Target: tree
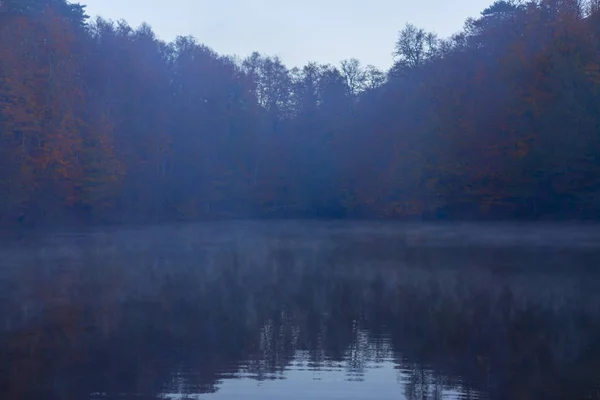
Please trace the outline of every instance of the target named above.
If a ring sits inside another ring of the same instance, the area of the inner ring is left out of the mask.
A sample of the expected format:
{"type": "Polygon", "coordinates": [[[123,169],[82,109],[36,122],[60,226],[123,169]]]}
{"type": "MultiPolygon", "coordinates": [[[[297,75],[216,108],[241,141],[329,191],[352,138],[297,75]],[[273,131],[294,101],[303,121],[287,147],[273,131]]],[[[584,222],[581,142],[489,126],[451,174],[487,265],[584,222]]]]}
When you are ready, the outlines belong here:
{"type": "Polygon", "coordinates": [[[397,59],[395,65],[395,69],[413,69],[421,67],[429,60],[433,58],[437,53],[438,47],[438,39],[435,34],[427,32],[409,23],[400,31],[395,47],[394,55],[397,59]]]}
{"type": "Polygon", "coordinates": [[[341,61],[341,71],[344,78],[345,78],[348,94],[351,98],[355,98],[359,95],[361,91],[365,89],[367,82],[367,73],[362,67],[358,59],[352,58],[352,59],[341,61]]]}
{"type": "Polygon", "coordinates": [[[254,53],[242,61],[221,55],[191,37],[183,35],[168,43],[158,39],[148,24],[133,29],[125,21],[87,20],[84,7],[61,0],[6,0],[0,3],[0,221],[4,224],[142,222],[230,217],[498,218],[599,218],[600,112],[600,14],[596,3],[576,0],[496,1],[476,18],[467,20],[463,31],[444,39],[408,23],[399,33],[394,52],[395,64],[388,72],[349,58],[336,66],[314,63],[288,68],[280,58],[254,53]]]}

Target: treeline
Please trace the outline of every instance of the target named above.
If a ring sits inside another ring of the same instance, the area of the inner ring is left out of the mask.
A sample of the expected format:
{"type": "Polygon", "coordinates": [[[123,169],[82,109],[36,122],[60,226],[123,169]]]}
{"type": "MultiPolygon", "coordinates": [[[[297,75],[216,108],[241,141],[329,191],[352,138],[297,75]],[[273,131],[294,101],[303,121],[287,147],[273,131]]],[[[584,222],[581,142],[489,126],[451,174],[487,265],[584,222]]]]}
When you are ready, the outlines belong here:
{"type": "Polygon", "coordinates": [[[133,30],[126,22],[89,21],[83,6],[60,0],[1,0],[0,11],[0,224],[138,222],[233,217],[443,218],[448,219],[501,218],[600,218],[600,13],[596,1],[542,0],[523,3],[498,1],[467,22],[462,32],[445,39],[408,24],[398,35],[394,67],[384,72],[351,58],[335,66],[312,63],[289,70],[280,59],[255,53],[243,60],[218,54],[187,36],[168,44],[158,39],[147,24],[133,30]]]}

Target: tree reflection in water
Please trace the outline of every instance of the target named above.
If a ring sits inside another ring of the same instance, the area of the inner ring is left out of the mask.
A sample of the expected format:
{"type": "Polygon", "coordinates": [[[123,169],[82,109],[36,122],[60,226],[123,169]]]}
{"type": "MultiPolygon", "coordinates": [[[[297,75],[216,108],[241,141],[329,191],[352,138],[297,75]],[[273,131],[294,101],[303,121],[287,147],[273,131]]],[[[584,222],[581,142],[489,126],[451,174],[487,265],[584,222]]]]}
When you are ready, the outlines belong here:
{"type": "Polygon", "coordinates": [[[217,226],[210,228],[185,227],[93,233],[71,237],[49,236],[3,251],[1,289],[0,399],[164,398],[165,393],[198,394],[216,392],[231,379],[277,380],[290,378],[290,371],[318,371],[320,380],[339,370],[348,382],[362,382],[368,370],[393,363],[398,379],[398,399],[438,399],[453,391],[466,398],[528,399],[533,398],[598,398],[600,361],[600,291],[593,261],[598,258],[594,248],[571,250],[548,247],[427,245],[416,248],[403,230],[361,231],[314,227],[257,229],[255,225],[217,226]]]}

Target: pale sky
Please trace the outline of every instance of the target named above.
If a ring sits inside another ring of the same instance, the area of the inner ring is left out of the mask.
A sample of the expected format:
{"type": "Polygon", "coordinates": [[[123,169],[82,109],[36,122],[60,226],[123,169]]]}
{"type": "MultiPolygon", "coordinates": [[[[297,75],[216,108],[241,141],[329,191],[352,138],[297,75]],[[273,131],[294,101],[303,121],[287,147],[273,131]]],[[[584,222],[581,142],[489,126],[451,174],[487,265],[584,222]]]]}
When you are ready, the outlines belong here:
{"type": "Polygon", "coordinates": [[[287,66],[300,66],[310,61],[337,65],[341,60],[356,57],[363,63],[385,68],[391,66],[394,44],[399,30],[408,22],[445,37],[461,29],[466,18],[477,15],[494,0],[273,0],[73,0],[86,5],[88,14],[93,18],[99,16],[114,20],[124,19],[136,28],[141,22],[147,22],[161,39],[169,41],[180,35],[191,35],[221,54],[236,55],[244,57],[255,51],[270,55],[279,55],[287,66]]]}

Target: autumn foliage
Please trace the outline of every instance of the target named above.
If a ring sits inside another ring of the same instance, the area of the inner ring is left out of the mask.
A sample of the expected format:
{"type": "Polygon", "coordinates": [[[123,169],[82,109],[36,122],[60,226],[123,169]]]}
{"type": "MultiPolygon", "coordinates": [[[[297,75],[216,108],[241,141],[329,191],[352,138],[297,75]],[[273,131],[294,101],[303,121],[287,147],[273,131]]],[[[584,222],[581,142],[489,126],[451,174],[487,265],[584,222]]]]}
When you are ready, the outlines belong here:
{"type": "Polygon", "coordinates": [[[408,24],[399,34],[394,66],[387,72],[346,59],[338,67],[313,63],[289,70],[280,59],[255,53],[243,60],[220,55],[187,36],[168,44],[158,39],[146,24],[134,30],[124,22],[88,21],[81,6],[60,0],[0,0],[0,224],[28,226],[47,223],[143,222],[231,217],[464,218],[600,218],[600,14],[594,3],[574,0],[544,0],[521,3],[497,1],[474,19],[467,20],[464,30],[445,40],[408,24]]]}

